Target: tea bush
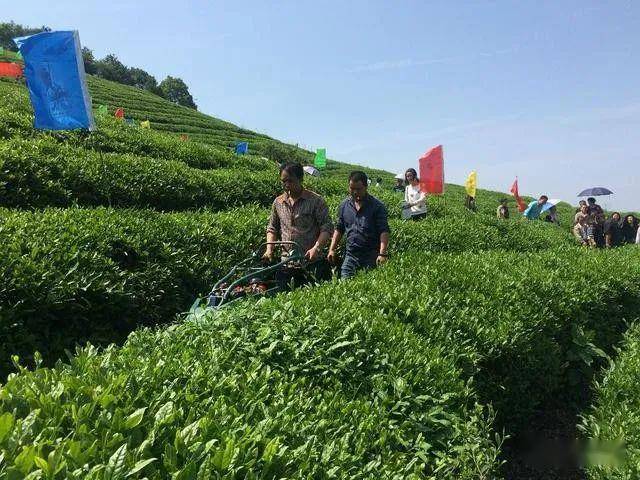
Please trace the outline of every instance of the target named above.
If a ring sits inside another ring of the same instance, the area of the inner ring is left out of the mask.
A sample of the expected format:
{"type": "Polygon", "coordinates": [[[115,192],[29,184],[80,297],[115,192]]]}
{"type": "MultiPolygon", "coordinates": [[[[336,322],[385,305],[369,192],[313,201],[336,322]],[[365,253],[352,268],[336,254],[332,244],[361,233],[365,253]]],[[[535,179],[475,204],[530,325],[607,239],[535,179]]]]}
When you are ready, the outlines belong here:
{"type": "Polygon", "coordinates": [[[640,400],[640,324],[635,323],[628,332],[615,360],[606,371],[603,378],[595,384],[595,405],[592,410],[586,413],[580,426],[588,441],[586,450],[587,470],[587,478],[595,480],[632,480],[640,477],[640,400]]]}
{"type": "Polygon", "coordinates": [[[326,309],[326,298],[280,297],[276,309],[248,304],[232,311],[206,315],[170,329],[136,331],[121,349],[112,348],[98,355],[93,347],[78,351],[68,364],[11,377],[0,389],[0,417],[4,426],[0,444],[5,459],[0,474],[18,476],[41,470],[52,478],[81,479],[131,476],[150,478],[395,478],[492,478],[497,463],[497,445],[490,430],[490,416],[474,405],[473,395],[443,348],[426,347],[410,329],[388,320],[371,306],[355,314],[350,309],[349,284],[331,285],[342,308],[326,309]]]}

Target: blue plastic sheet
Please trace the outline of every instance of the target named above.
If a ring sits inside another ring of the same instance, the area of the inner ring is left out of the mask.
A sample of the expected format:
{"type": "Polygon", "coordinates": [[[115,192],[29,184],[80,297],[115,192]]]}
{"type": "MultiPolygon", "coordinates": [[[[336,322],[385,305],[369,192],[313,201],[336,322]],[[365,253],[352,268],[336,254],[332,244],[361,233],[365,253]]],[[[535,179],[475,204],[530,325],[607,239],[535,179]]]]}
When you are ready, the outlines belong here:
{"type": "Polygon", "coordinates": [[[248,142],[240,142],[236,145],[235,149],[235,153],[238,154],[247,154],[248,152],[248,142]]]}
{"type": "Polygon", "coordinates": [[[95,129],[95,127],[86,80],[78,31],[58,31],[56,32],[43,32],[30,36],[13,39],[19,48],[25,63],[24,71],[35,115],[34,127],[38,129],[51,130],[95,129]]]}

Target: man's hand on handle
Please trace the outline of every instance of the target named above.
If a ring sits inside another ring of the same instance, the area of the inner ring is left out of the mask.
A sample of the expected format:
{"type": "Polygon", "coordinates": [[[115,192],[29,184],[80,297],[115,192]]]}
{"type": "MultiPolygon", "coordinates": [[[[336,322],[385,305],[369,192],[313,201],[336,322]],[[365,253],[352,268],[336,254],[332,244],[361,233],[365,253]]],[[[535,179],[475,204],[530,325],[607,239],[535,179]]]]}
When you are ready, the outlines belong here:
{"type": "Polygon", "coordinates": [[[310,262],[316,261],[319,255],[319,247],[315,246],[311,248],[305,253],[305,258],[310,262]]]}

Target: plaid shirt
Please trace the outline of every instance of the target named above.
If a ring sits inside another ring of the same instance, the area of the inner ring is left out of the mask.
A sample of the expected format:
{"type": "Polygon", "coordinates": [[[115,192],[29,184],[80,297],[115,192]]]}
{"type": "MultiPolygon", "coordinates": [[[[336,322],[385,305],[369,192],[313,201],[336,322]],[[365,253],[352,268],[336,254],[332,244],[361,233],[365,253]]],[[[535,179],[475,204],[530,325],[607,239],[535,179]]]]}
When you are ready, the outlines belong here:
{"type": "Polygon", "coordinates": [[[304,253],[314,246],[321,232],[327,232],[330,236],[333,232],[333,226],[329,214],[329,210],[324,200],[320,195],[305,189],[297,200],[292,205],[286,192],[276,198],[273,203],[269,222],[267,228],[267,232],[275,234],[283,241],[296,241],[302,248],[304,253]]]}

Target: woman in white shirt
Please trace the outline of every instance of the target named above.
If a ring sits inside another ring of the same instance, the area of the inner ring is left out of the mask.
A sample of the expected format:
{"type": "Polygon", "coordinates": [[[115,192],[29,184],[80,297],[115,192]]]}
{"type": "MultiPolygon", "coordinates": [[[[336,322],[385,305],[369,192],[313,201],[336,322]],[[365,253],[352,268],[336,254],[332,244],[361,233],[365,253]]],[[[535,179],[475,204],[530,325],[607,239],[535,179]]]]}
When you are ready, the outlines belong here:
{"type": "Polygon", "coordinates": [[[640,245],[640,229],[639,227],[637,232],[636,239],[636,244],[640,245]]]}
{"type": "Polygon", "coordinates": [[[427,208],[426,205],[426,195],[420,191],[420,185],[416,170],[410,167],[405,173],[405,179],[407,183],[405,190],[405,203],[407,207],[409,207],[412,220],[418,220],[426,217],[427,208]]]}

